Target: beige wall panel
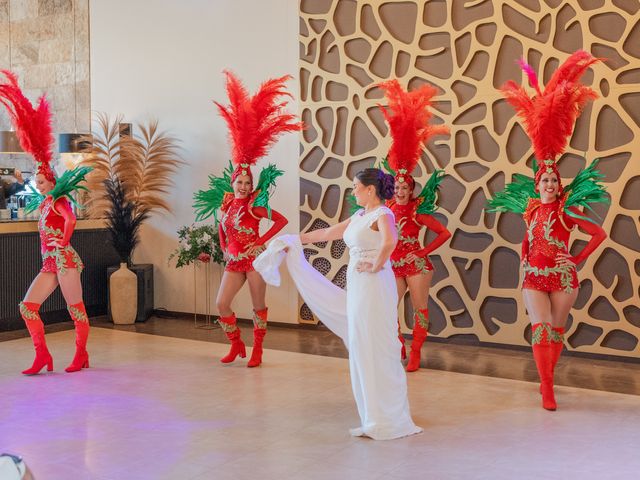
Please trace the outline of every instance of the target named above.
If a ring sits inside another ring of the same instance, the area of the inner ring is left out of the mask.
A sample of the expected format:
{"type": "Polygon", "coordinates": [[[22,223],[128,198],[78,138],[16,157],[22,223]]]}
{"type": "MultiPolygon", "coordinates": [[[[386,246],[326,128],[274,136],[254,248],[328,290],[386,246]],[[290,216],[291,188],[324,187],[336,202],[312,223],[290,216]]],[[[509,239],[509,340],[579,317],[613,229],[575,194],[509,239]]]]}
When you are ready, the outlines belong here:
{"type": "MultiPolygon", "coordinates": [[[[450,242],[432,256],[436,271],[430,296],[431,332],[435,337],[467,336],[478,341],[526,346],[530,330],[520,292],[519,253],[525,225],[519,216],[486,214],[483,209],[486,200],[516,173],[530,174],[531,144],[497,89],[505,80],[525,81],[515,61],[523,55],[546,81],[560,62],[581,47],[607,59],[583,77],[601,95],[580,117],[566,153],[560,160],[560,170],[566,182],[587,162],[599,156],[612,206],[595,208],[609,237],[578,271],[582,289],[569,321],[567,344],[571,350],[635,357],[640,353],[640,233],[640,3],[634,0],[565,2],[528,0],[508,1],[406,1],[300,0],[300,67],[302,116],[310,128],[303,134],[300,159],[300,229],[321,228],[347,217],[346,198],[355,172],[383,157],[390,146],[387,129],[376,107],[382,96],[375,83],[395,77],[411,88],[428,81],[440,90],[435,107],[437,120],[450,126],[451,138],[438,138],[427,146],[415,175],[421,186],[435,168],[443,168],[448,175],[443,183],[438,216],[454,234],[450,242]]],[[[346,258],[342,241],[310,246],[305,250],[312,264],[336,284],[344,285],[346,258]]],[[[587,236],[577,231],[572,237],[572,251],[582,247],[587,236]]],[[[314,323],[313,316],[301,302],[300,321],[314,323]]],[[[404,312],[403,331],[409,332],[410,308],[404,312]]]]}

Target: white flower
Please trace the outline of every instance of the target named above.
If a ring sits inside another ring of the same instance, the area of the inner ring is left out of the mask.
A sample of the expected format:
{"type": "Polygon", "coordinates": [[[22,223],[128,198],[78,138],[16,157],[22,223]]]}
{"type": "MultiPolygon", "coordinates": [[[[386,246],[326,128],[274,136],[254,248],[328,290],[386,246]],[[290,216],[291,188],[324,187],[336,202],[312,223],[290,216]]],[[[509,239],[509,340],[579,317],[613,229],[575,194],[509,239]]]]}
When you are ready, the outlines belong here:
{"type": "Polygon", "coordinates": [[[210,242],[211,242],[212,238],[211,237],[208,233],[205,233],[202,238],[203,242],[206,244],[210,242]]]}

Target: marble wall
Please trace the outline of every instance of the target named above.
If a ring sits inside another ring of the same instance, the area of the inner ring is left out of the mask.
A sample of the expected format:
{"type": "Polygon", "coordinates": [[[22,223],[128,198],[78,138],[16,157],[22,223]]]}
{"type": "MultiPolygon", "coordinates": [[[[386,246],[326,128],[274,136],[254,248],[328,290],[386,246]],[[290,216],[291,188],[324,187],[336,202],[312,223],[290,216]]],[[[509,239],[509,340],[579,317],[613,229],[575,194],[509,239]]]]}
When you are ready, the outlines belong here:
{"type": "MultiPolygon", "coordinates": [[[[10,69],[17,74],[27,97],[34,101],[45,92],[52,106],[54,133],[88,131],[90,127],[90,94],[89,13],[88,0],[0,0],[0,69],[10,69]]],[[[10,163],[27,170],[31,169],[31,160],[23,155],[8,156],[0,154],[0,164],[10,163]]],[[[4,109],[0,114],[0,130],[9,129],[10,124],[4,109]]]]}

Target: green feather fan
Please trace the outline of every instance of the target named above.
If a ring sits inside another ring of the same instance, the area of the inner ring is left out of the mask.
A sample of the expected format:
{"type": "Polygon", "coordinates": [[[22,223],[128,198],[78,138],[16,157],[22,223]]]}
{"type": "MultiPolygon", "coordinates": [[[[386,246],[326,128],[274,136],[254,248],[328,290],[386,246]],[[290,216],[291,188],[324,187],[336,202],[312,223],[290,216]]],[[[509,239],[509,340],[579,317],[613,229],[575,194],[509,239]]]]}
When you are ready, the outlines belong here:
{"type": "Polygon", "coordinates": [[[527,207],[530,198],[535,198],[539,196],[535,191],[534,179],[530,177],[520,174],[515,174],[511,183],[507,184],[504,190],[496,193],[488,203],[487,211],[492,212],[511,212],[519,214],[523,214],[527,207]]]}
{"type": "Polygon", "coordinates": [[[436,169],[429,178],[422,190],[417,197],[418,199],[422,198],[422,201],[419,205],[416,211],[417,214],[425,214],[429,215],[434,213],[439,208],[436,204],[437,194],[438,189],[445,175],[444,170],[436,169]]]}
{"type": "Polygon", "coordinates": [[[382,168],[387,171],[386,172],[395,177],[396,173],[391,167],[388,161],[388,157],[386,156],[380,161],[382,168]]]}
{"type": "Polygon", "coordinates": [[[600,159],[595,159],[588,167],[580,171],[574,179],[565,189],[567,196],[565,203],[565,211],[570,216],[595,223],[594,220],[582,215],[579,215],[569,209],[569,207],[582,207],[595,213],[590,204],[595,203],[601,203],[610,204],[610,199],[606,191],[606,187],[599,182],[605,177],[597,168],[600,159]]]}
{"type": "MultiPolygon", "coordinates": [[[[83,166],[78,166],[72,170],[68,170],[60,177],[56,179],[56,183],[54,187],[49,193],[54,202],[60,198],[65,197],[74,205],[78,208],[81,208],[72,195],[75,191],[88,191],[85,186],[79,185],[84,182],[87,174],[92,171],[93,167],[83,166]]],[[[30,187],[33,197],[24,209],[27,214],[37,210],[45,197],[30,187]]]]}
{"type": "Polygon", "coordinates": [[[221,206],[226,193],[232,193],[231,178],[234,168],[230,160],[228,165],[223,172],[222,177],[209,176],[209,190],[198,190],[194,195],[194,202],[193,206],[196,216],[196,221],[202,221],[214,215],[216,225],[219,220],[217,216],[217,212],[221,206]]]}
{"type": "Polygon", "coordinates": [[[267,211],[270,220],[271,217],[271,209],[269,203],[269,199],[276,184],[276,179],[284,174],[284,171],[280,170],[274,164],[270,164],[261,170],[256,190],[258,193],[253,202],[253,207],[264,207],[267,211]]]}

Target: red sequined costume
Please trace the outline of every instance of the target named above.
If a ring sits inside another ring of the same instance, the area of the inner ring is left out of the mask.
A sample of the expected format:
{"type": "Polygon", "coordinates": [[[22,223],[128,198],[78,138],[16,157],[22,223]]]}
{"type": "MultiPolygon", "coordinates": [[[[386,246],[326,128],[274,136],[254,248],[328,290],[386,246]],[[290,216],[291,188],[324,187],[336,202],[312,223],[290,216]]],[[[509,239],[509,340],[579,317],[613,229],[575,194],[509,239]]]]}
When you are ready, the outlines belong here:
{"type": "Polygon", "coordinates": [[[40,206],[41,214],[39,221],[39,229],[43,264],[41,272],[60,273],[64,274],[67,269],[77,269],[80,273],[84,267],[80,257],[71,245],[70,240],[76,224],[76,219],[67,198],[60,198],[54,203],[52,197],[48,196],[40,206]],[[54,241],[58,241],[60,246],[49,245],[54,241]]]}
{"type": "MultiPolygon", "coordinates": [[[[210,190],[195,192],[196,220],[204,220],[219,210],[222,214],[218,227],[221,248],[228,258],[224,272],[248,273],[253,272],[253,260],[260,252],[262,246],[287,224],[286,218],[269,207],[269,198],[277,177],[285,173],[272,164],[262,169],[256,185],[250,168],[261,158],[267,154],[269,149],[281,134],[302,130],[303,124],[295,120],[296,116],[284,110],[287,102],[282,99],[290,96],[284,83],[292,77],[286,76],[265,81],[252,97],[240,80],[230,72],[226,71],[226,88],[230,105],[225,105],[215,102],[221,115],[227,124],[232,148],[231,169],[224,172],[223,177],[210,177],[210,190]],[[233,184],[240,176],[249,178],[252,193],[244,198],[234,198],[233,184]],[[258,229],[262,218],[272,219],[274,225],[261,237],[258,229]]],[[[234,312],[227,316],[220,316],[219,324],[232,344],[229,353],[219,360],[223,363],[233,362],[239,355],[242,359],[247,355],[234,312]]],[[[262,364],[262,346],[268,322],[268,308],[254,309],[254,346],[247,367],[256,367],[262,364]]]]}
{"type": "MultiPolygon", "coordinates": [[[[17,77],[11,72],[2,69],[5,81],[0,83],[0,103],[6,107],[22,148],[32,156],[36,163],[36,175],[40,175],[54,187],[42,201],[40,205],[41,214],[39,226],[43,264],[40,274],[64,275],[68,269],[82,270],[83,266],[79,257],[69,243],[75,227],[75,217],[67,199],[79,186],[90,169],[86,167],[80,167],[65,173],[59,180],[51,169],[53,136],[52,132],[50,107],[44,95],[39,98],[36,107],[25,97],[18,84],[17,77]]],[[[31,367],[21,373],[28,375],[38,374],[45,366],[49,372],[53,369],[53,359],[46,345],[44,325],[39,314],[40,304],[32,301],[30,294],[35,293],[36,297],[42,294],[35,287],[34,292],[30,289],[27,293],[24,301],[19,303],[19,311],[31,336],[35,348],[36,356],[31,367]]],[[[81,299],[79,303],[66,304],[70,315],[74,322],[76,334],[76,351],[73,361],[65,370],[70,373],[89,367],[89,358],[86,347],[90,327],[84,303],[81,299]]]]}
{"type": "Polygon", "coordinates": [[[398,242],[391,256],[392,269],[396,277],[406,277],[419,274],[424,274],[433,270],[433,266],[427,256],[444,243],[450,236],[449,231],[431,215],[416,213],[421,199],[412,199],[405,205],[401,205],[392,200],[387,205],[394,212],[398,234],[398,242]],[[425,247],[421,248],[419,235],[423,226],[439,235],[425,247]],[[407,261],[406,256],[412,252],[418,259],[414,261],[407,261]]]}
{"type": "MultiPolygon", "coordinates": [[[[383,91],[388,102],[387,108],[379,106],[388,125],[392,141],[387,160],[383,163],[394,176],[396,184],[400,189],[406,184],[410,198],[406,205],[400,205],[394,199],[386,203],[394,213],[398,232],[398,241],[390,259],[396,279],[421,274],[426,274],[434,269],[427,255],[443,244],[450,236],[448,230],[430,214],[436,210],[436,194],[443,172],[439,170],[433,172],[424,188],[415,199],[412,194],[416,183],[411,175],[418,162],[425,144],[435,135],[448,134],[449,130],[446,126],[432,124],[431,100],[437,92],[436,88],[429,85],[424,85],[412,91],[405,91],[397,80],[390,80],[377,85],[383,91]],[[423,226],[436,232],[439,236],[427,246],[421,248],[419,234],[423,226]],[[412,253],[418,258],[411,260],[406,257],[412,253]]],[[[414,315],[413,337],[407,371],[419,370],[422,345],[428,336],[428,308],[415,308],[414,315]]],[[[406,356],[404,341],[398,320],[398,337],[400,341],[402,358],[406,356]]]]}
{"type": "MultiPolygon", "coordinates": [[[[523,288],[549,292],[564,291],[568,293],[579,286],[575,265],[581,264],[593,252],[604,239],[602,229],[591,222],[570,216],[565,212],[563,203],[559,200],[544,205],[537,199],[532,200],[524,216],[527,227],[527,233],[523,241],[522,252],[524,275],[523,288]],[[591,234],[591,238],[588,243],[577,256],[570,258],[574,265],[569,266],[556,266],[556,257],[559,252],[568,253],[570,233],[576,225],[591,234]]],[[[576,209],[572,209],[577,214],[582,214],[576,209]]]]}
{"type": "Polygon", "coordinates": [[[274,223],[271,227],[263,236],[259,236],[259,224],[261,219],[269,218],[267,209],[263,207],[252,207],[253,198],[248,197],[241,199],[235,198],[230,193],[221,208],[223,215],[219,225],[219,235],[221,248],[229,257],[225,267],[225,271],[240,272],[254,271],[252,264],[259,251],[251,255],[245,253],[249,246],[262,246],[284,227],[288,223],[287,219],[276,211],[271,210],[271,219],[274,223]]]}
{"type": "MultiPolygon", "coordinates": [[[[575,206],[607,201],[604,189],[597,181],[603,176],[596,170],[597,160],[578,174],[565,191],[556,162],[564,152],[576,121],[586,104],[598,97],[594,90],[580,83],[580,78],[587,69],[599,60],[586,51],[576,51],[553,74],[543,89],[533,68],[522,59],[519,63],[536,93],[532,96],[520,85],[513,81],[507,81],[501,88],[501,92],[516,111],[532,143],[537,169],[534,180],[517,174],[504,191],[496,194],[490,204],[494,211],[523,212],[527,230],[522,247],[522,259],[524,275],[523,289],[549,293],[556,292],[572,293],[579,285],[575,266],[588,257],[607,236],[601,227],[584,216],[575,206]],[[591,239],[579,255],[558,262],[568,251],[570,232],[577,225],[591,235],[591,239]],[[543,205],[538,188],[544,176],[545,181],[555,176],[558,188],[556,200],[543,205]],[[528,198],[525,209],[522,203],[528,198]]],[[[554,326],[548,321],[532,324],[532,349],[539,375],[543,409],[554,410],[557,406],[553,389],[554,369],[562,351],[564,326],[554,326]]],[[[550,297],[551,308],[554,302],[550,297]]],[[[546,315],[551,316],[551,310],[546,315]]]]}

